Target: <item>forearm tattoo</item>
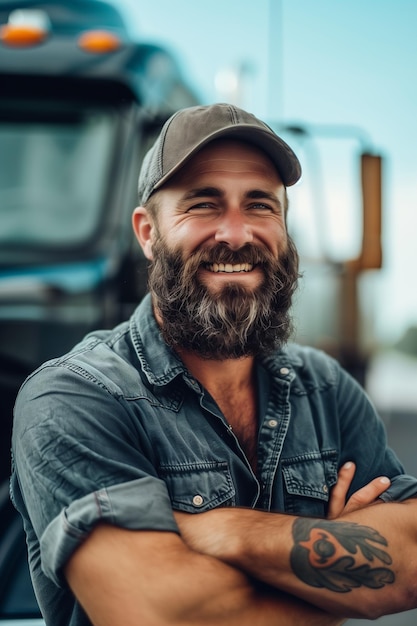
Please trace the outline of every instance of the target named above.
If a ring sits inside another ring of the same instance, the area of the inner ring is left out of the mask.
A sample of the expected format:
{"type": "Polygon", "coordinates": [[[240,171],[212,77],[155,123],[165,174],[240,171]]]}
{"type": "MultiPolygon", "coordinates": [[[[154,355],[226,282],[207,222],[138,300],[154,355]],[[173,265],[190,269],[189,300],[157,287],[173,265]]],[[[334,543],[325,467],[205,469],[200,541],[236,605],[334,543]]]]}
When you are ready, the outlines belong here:
{"type": "Polygon", "coordinates": [[[308,585],[315,587],[323,587],[336,592],[345,593],[362,586],[374,589],[378,589],[394,582],[395,578],[394,572],[389,567],[393,561],[387,551],[379,546],[388,547],[388,541],[372,528],[352,523],[297,518],[293,525],[293,535],[294,543],[290,557],[291,567],[296,576],[308,585]]]}

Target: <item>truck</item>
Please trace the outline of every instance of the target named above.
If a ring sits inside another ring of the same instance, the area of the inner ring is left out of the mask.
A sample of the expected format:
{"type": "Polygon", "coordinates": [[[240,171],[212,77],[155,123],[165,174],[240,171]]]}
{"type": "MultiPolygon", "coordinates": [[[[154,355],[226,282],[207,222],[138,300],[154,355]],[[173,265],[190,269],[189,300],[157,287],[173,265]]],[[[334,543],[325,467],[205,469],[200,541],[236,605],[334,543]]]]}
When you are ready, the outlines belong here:
{"type": "Polygon", "coordinates": [[[146,290],[146,262],[131,234],[130,215],[136,203],[136,183],[141,160],[166,119],[179,108],[196,104],[198,98],[185,79],[173,55],[160,45],[132,40],[121,14],[111,3],[97,0],[38,1],[34,0],[3,0],[0,4],[0,459],[0,480],[10,474],[10,441],[13,403],[20,385],[28,374],[43,362],[66,351],[93,328],[109,328],[129,315],[146,290]]]}

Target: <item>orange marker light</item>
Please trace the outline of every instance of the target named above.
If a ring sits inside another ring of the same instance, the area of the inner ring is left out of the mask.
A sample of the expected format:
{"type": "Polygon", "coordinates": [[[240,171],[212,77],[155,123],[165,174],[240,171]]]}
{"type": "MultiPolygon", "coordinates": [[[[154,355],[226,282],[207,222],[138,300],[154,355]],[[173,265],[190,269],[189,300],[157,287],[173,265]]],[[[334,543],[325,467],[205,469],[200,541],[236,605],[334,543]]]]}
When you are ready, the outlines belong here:
{"type": "Polygon", "coordinates": [[[28,47],[40,44],[46,39],[48,32],[39,27],[28,25],[6,24],[0,27],[0,41],[5,45],[12,47],[28,47]]]}
{"type": "Polygon", "coordinates": [[[100,30],[96,30],[92,31],[86,31],[78,38],[78,44],[81,49],[87,52],[98,54],[103,54],[115,51],[121,46],[121,42],[119,38],[111,32],[100,30]]]}

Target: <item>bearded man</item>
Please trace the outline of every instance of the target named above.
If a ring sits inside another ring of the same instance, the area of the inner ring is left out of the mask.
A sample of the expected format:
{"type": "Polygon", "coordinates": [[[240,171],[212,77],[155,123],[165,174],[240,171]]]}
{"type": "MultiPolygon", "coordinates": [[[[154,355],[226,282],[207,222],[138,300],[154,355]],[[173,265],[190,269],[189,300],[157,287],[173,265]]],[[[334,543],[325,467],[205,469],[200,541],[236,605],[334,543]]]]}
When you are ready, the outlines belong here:
{"type": "Polygon", "coordinates": [[[313,349],[288,344],[291,330],[290,306],[298,277],[298,257],[286,227],[287,188],[297,182],[302,172],[293,150],[266,125],[250,114],[229,104],[184,109],[170,118],[143,162],[139,180],[140,205],[133,213],[133,229],[150,265],[149,292],[130,320],[112,331],[92,333],[69,354],[43,366],[22,386],[15,412],[13,498],[25,521],[33,581],[47,626],[161,626],[330,625],[343,623],[345,615],[372,617],[417,606],[417,587],[414,564],[417,560],[416,480],[406,474],[386,442],[383,425],[362,389],[329,357],[313,349]]]}

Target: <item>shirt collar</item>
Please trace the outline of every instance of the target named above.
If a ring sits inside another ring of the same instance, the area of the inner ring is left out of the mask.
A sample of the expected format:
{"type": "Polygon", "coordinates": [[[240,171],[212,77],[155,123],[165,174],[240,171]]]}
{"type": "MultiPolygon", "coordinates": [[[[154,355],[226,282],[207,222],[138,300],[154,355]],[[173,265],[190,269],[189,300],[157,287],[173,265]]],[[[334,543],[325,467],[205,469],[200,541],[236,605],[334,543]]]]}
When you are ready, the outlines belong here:
{"type": "Polygon", "coordinates": [[[154,316],[150,294],[147,294],[137,308],[131,318],[130,323],[130,333],[135,351],[140,362],[144,373],[151,385],[162,386],[166,385],[176,378],[180,374],[184,373],[186,369],[184,365],[175,352],[168,347],[163,338],[159,327],[154,316]]]}

